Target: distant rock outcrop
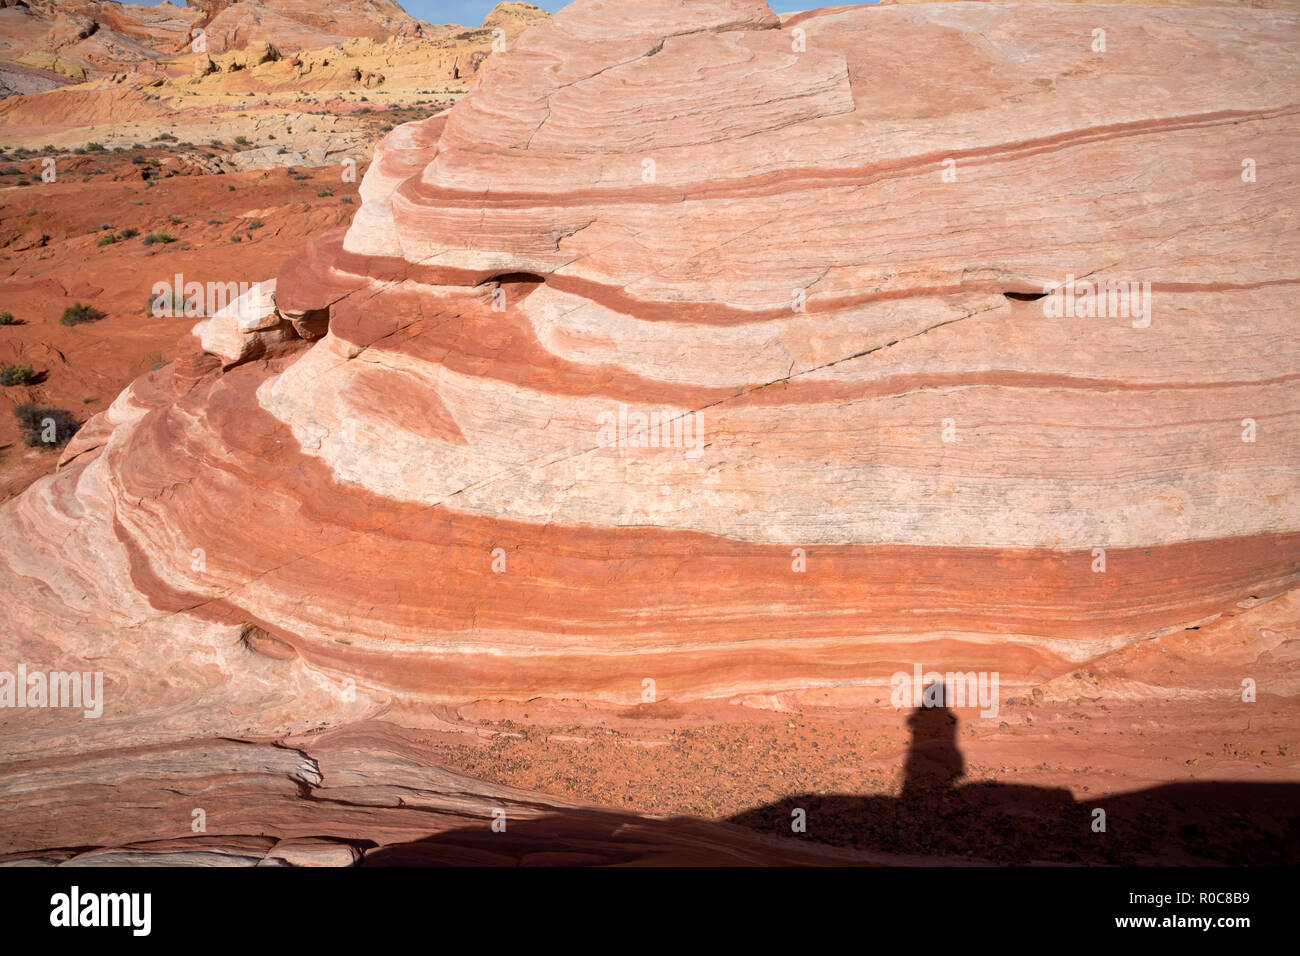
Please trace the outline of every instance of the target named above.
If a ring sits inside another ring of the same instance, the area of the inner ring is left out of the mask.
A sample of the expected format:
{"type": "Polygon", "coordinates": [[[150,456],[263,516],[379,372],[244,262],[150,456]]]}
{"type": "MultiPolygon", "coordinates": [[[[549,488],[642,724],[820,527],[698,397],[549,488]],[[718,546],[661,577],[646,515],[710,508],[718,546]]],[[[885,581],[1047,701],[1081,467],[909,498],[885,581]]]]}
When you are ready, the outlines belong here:
{"type": "MultiPolygon", "coordinates": [[[[150,119],[168,125],[168,131],[191,129],[183,139],[207,140],[214,113],[231,104],[224,97],[275,96],[279,104],[287,93],[310,99],[319,94],[346,96],[359,103],[370,90],[384,93],[379,108],[402,101],[448,102],[461,94],[490,54],[515,42],[530,25],[550,18],[546,12],[523,3],[504,3],[487,18],[498,27],[468,30],[459,26],[434,27],[414,20],[391,17],[388,8],[360,7],[366,15],[357,20],[341,17],[325,22],[336,33],[321,34],[306,6],[281,5],[281,0],[264,5],[245,2],[205,8],[212,20],[195,20],[182,43],[166,31],[155,48],[141,47],[122,60],[100,55],[76,45],[54,44],[60,53],[24,53],[19,59],[6,63],[4,42],[0,42],[0,96],[55,91],[51,95],[0,104],[0,126],[9,145],[41,147],[54,141],[70,147],[95,142],[116,146],[140,141],[150,119]],[[290,13],[303,15],[306,26],[285,27],[281,21],[290,13]],[[245,13],[257,27],[224,29],[245,13]]],[[[353,147],[350,141],[334,143],[336,152],[353,147]]],[[[123,13],[113,22],[127,30],[123,13]]],[[[30,39],[30,45],[40,48],[45,41],[30,39]]],[[[94,34],[102,40],[105,27],[94,34]]]]}
{"type": "MultiPolygon", "coordinates": [[[[95,73],[119,72],[141,62],[162,62],[192,54],[222,54],[254,48],[291,52],[329,47],[354,37],[381,42],[394,38],[416,39],[451,31],[452,27],[435,28],[408,15],[395,0],[338,0],[325,7],[313,0],[194,0],[181,8],[168,2],[152,6],[116,3],[109,0],[31,0],[27,3],[0,3],[0,70],[6,60],[17,61],[27,54],[54,57],[95,73]]],[[[506,0],[488,14],[483,29],[502,29],[511,41],[531,24],[550,18],[546,12],[530,4],[506,0]]]]}
{"type": "Polygon", "coordinates": [[[486,16],[481,27],[488,30],[503,29],[509,39],[513,39],[532,25],[546,21],[550,18],[550,14],[535,5],[517,0],[502,0],[486,16]]]}

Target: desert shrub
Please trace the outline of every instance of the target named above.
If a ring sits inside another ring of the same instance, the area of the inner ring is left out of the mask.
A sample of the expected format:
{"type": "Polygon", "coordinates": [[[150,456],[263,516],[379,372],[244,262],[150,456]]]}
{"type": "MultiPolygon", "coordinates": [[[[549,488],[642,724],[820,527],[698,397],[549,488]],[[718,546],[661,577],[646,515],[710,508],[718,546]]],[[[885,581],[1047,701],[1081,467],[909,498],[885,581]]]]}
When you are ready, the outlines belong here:
{"type": "Polygon", "coordinates": [[[235,144],[240,145],[247,145],[249,141],[246,136],[241,135],[237,135],[234,139],[235,144]]]}
{"type": "Polygon", "coordinates": [[[107,245],[114,244],[118,241],[118,237],[114,234],[110,233],[101,236],[97,241],[97,246],[102,247],[107,245]]]}
{"type": "Polygon", "coordinates": [[[144,165],[146,162],[146,158],[143,156],[138,154],[131,157],[131,162],[136,165],[144,165]]]}
{"type": "Polygon", "coordinates": [[[38,211],[35,207],[26,211],[25,215],[28,217],[33,217],[37,215],[38,211]]]}
{"type": "Polygon", "coordinates": [[[25,364],[11,364],[0,368],[0,386],[19,386],[29,384],[35,376],[32,366],[25,364]]]}
{"type": "Polygon", "coordinates": [[[91,306],[78,303],[65,309],[59,323],[66,326],[73,326],[102,319],[107,314],[91,306]]]}
{"type": "Polygon", "coordinates": [[[150,246],[157,244],[168,244],[176,241],[174,237],[169,234],[164,232],[147,235],[142,241],[143,245],[150,246]]]}
{"type": "Polygon", "coordinates": [[[24,403],[15,408],[14,412],[26,445],[31,448],[45,445],[51,447],[58,447],[67,443],[80,426],[73,414],[65,409],[54,407],[39,407],[31,403],[24,403]]]}
{"type": "Polygon", "coordinates": [[[247,223],[247,229],[251,231],[257,229],[262,228],[265,224],[259,219],[253,219],[247,223]]]}
{"type": "Polygon", "coordinates": [[[87,151],[96,152],[102,152],[105,148],[102,143],[96,142],[90,142],[85,147],[87,151]]]}
{"type": "Polygon", "coordinates": [[[5,326],[19,324],[11,312],[5,311],[0,313],[0,326],[5,326]]]}
{"type": "Polygon", "coordinates": [[[139,231],[133,228],[127,228],[122,230],[120,234],[122,239],[130,239],[139,235],[139,231]]]}
{"type": "Polygon", "coordinates": [[[181,217],[173,214],[168,217],[169,222],[173,224],[181,224],[183,220],[181,217]]]}
{"type": "Polygon", "coordinates": [[[21,169],[17,166],[9,165],[0,170],[0,175],[21,175],[22,173],[21,169]]]}
{"type": "Polygon", "coordinates": [[[352,205],[354,201],[352,196],[344,196],[340,198],[340,203],[343,204],[352,205]]]}
{"type": "Polygon", "coordinates": [[[334,194],[330,188],[326,187],[318,193],[318,198],[332,197],[334,194]]]}
{"type": "Polygon", "coordinates": [[[147,313],[157,316],[183,316],[186,312],[187,302],[182,295],[173,292],[147,297],[145,309],[147,313]]]}

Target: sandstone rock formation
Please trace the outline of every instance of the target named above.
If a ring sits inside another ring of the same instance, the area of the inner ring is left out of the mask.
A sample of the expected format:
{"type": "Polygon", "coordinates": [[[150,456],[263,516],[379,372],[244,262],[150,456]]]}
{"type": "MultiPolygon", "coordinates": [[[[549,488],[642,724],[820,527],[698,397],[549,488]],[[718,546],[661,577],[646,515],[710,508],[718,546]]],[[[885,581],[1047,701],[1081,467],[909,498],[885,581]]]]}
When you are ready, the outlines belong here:
{"type": "Polygon", "coordinates": [[[507,40],[513,40],[531,26],[548,20],[551,16],[536,5],[518,0],[503,0],[492,9],[483,20],[482,29],[492,31],[499,29],[505,32],[507,40]]]}
{"type": "Polygon", "coordinates": [[[54,54],[68,60],[80,62],[85,68],[104,70],[121,69],[123,64],[157,60],[182,49],[189,43],[192,27],[200,20],[201,10],[194,7],[179,7],[168,2],[150,6],[90,0],[29,0],[23,3],[7,4],[0,8],[0,60],[13,59],[28,53],[54,54]]]}
{"type": "MultiPolygon", "coordinates": [[[[0,116],[0,127],[7,145],[39,149],[49,145],[79,149],[94,141],[110,148],[129,147],[163,131],[182,140],[204,143],[225,137],[292,134],[297,153],[322,146],[332,162],[371,143],[369,135],[326,136],[328,142],[303,142],[303,113],[319,113],[321,126],[335,121],[321,105],[340,111],[450,102],[459,97],[496,46],[513,43],[530,25],[549,19],[549,14],[529,4],[508,0],[489,13],[481,29],[423,24],[404,16],[390,19],[385,7],[362,6],[354,18],[346,6],[326,21],[305,6],[275,0],[264,5],[247,2],[208,8],[201,19],[195,7],[186,30],[203,31],[201,50],[189,42],[169,43],[166,33],[140,55],[116,59],[89,55],[79,47],[24,34],[23,44],[0,45],[0,116]],[[343,102],[322,104],[320,96],[339,98],[343,102]]],[[[301,164],[303,159],[275,160],[277,145],[269,159],[247,156],[238,168],[301,164]]],[[[108,27],[96,27],[92,36],[103,37],[108,27]]]]}
{"type": "Polygon", "coordinates": [[[78,66],[64,62],[52,57],[32,56],[22,58],[18,61],[0,64],[0,99],[21,95],[44,92],[58,88],[72,82],[78,82],[77,73],[84,79],[84,73],[78,66]]]}
{"type": "MultiPolygon", "coordinates": [[[[1141,703],[1156,722],[1198,708],[1239,708],[1244,679],[1293,737],[1300,630],[1293,591],[1300,576],[1300,419],[1291,300],[1296,284],[1297,13],[1269,9],[957,3],[809,11],[781,20],[760,0],[579,0],[484,65],[469,96],[446,113],[394,129],[377,148],[350,228],[320,236],[243,310],[199,326],[182,361],[135,382],[66,454],[64,468],[0,510],[8,629],[0,656],[32,668],[104,671],[105,716],[93,722],[61,710],[0,712],[2,758],[20,771],[0,800],[29,827],[7,852],[172,840],[147,852],[197,852],[182,799],[164,822],[119,829],[80,796],[86,780],[109,780],[132,806],[154,801],[137,782],[157,760],[191,793],[248,764],[217,853],[270,830],[291,844],[246,846],[250,861],[325,832],[384,843],[429,832],[428,817],[403,818],[387,786],[458,794],[469,817],[510,796],[447,783],[392,726],[439,727],[446,709],[477,700],[580,700],[586,705],[874,706],[899,670],[997,672],[1004,697],[1141,703]],[[1114,295],[1056,312],[1045,288],[1103,280],[1138,284],[1124,315],[1114,295]],[[390,810],[391,826],[298,797],[297,781],[390,810]],[[322,749],[343,748],[333,771],[300,751],[227,741],[286,739],[328,726],[322,749]],[[18,813],[35,794],[58,794],[40,821],[18,813]]],[[[1268,779],[1296,779],[1294,759],[1268,779]]]]}
{"type": "MultiPolygon", "coordinates": [[[[29,2],[0,4],[0,62],[30,54],[56,56],[95,71],[121,71],[137,64],[165,61],[194,52],[220,54],[269,45],[285,52],[324,48],[355,37],[380,42],[396,38],[413,39],[450,32],[464,33],[466,28],[451,24],[437,27],[412,18],[395,0],[341,0],[324,8],[314,0],[197,0],[180,7],[166,1],[156,5],[125,4],[103,0],[33,0],[29,2]]],[[[550,15],[530,3],[506,0],[489,13],[482,26],[487,32],[501,27],[511,40],[534,22],[545,21],[550,15]]]]}
{"type": "Polygon", "coordinates": [[[327,10],[308,0],[200,0],[180,6],[167,2],[155,5],[124,4],[105,0],[32,0],[0,7],[0,56],[8,56],[11,50],[53,53],[85,61],[96,68],[117,68],[134,61],[159,60],[187,52],[201,29],[207,49],[218,53],[270,42],[281,49],[294,50],[326,46],[346,37],[384,39],[399,35],[418,35],[421,25],[392,0],[332,3],[327,10]]]}

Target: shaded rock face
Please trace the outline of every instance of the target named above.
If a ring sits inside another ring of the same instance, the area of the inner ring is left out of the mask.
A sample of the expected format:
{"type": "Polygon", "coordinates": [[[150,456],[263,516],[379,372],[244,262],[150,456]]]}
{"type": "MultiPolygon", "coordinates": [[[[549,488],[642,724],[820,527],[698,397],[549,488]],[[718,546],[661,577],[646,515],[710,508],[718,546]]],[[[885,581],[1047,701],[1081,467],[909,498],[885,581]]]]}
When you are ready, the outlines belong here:
{"type": "MultiPolygon", "coordinates": [[[[576,698],[594,705],[766,700],[799,707],[828,687],[842,704],[875,693],[912,667],[999,674],[1002,694],[1195,702],[1239,695],[1244,677],[1286,703],[1295,701],[1296,614],[1286,596],[1300,574],[1300,450],[1292,310],[1298,247],[1293,218],[1297,14],[1194,6],[1161,12],[1105,7],[1106,50],[1095,49],[1096,9],[965,3],[810,11],[780,21],[762,1],[579,0],[487,61],[468,96],[447,113],[394,129],[377,148],[350,228],[322,236],[241,306],[198,327],[181,362],[134,384],[70,451],[64,468],[0,510],[9,629],[3,657],[62,669],[93,658],[105,670],[106,715],[90,727],[52,709],[6,723],[5,753],[88,754],[102,747],[168,747],[169,759],[204,764],[196,739],[285,735],[405,708],[490,699],[576,698]]],[[[267,790],[276,813],[293,818],[293,796],[267,790]]],[[[93,839],[50,836],[48,846],[93,845],[93,839]]]]}

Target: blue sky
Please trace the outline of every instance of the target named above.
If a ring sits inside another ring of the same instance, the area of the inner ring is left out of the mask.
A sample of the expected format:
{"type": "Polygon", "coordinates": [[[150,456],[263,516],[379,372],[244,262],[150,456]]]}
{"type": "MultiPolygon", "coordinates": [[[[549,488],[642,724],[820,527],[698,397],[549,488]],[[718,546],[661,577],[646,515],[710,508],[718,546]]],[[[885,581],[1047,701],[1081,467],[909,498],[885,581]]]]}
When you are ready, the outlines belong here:
{"type": "MultiPolygon", "coordinates": [[[[468,26],[479,26],[486,14],[496,5],[496,0],[397,0],[412,16],[433,23],[456,23],[468,26]]],[[[769,0],[769,6],[779,12],[851,3],[855,0],[783,0],[769,0]]],[[[553,13],[566,6],[566,0],[528,0],[541,8],[553,13]]],[[[134,0],[134,2],[152,5],[163,0],[134,0]]],[[[183,0],[172,0],[179,5],[184,5],[183,0]]],[[[873,3],[877,0],[865,0],[873,3]]]]}

